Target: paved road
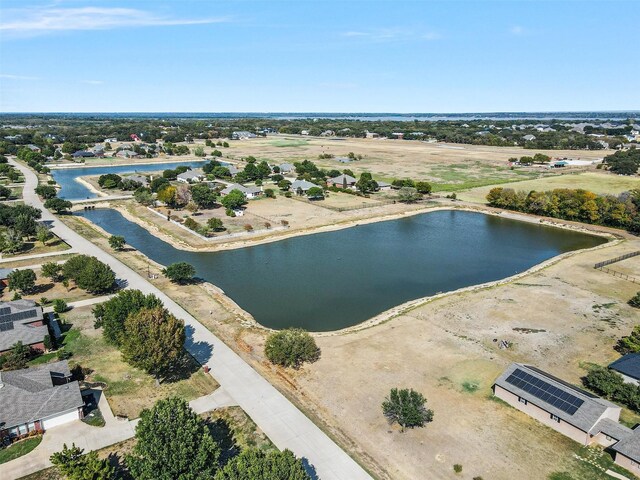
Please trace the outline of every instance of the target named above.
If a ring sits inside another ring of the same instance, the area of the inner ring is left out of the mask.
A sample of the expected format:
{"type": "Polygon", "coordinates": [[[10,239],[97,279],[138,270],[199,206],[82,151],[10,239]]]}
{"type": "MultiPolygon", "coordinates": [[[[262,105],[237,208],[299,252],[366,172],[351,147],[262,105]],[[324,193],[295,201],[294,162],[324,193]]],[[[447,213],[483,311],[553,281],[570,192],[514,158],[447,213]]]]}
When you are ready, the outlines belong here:
{"type": "Polygon", "coordinates": [[[323,480],[348,480],[371,479],[370,475],[274,387],[231,349],[170,298],[138,274],[115,258],[69,228],[46,209],[34,190],[37,185],[37,177],[30,169],[13,161],[9,161],[25,175],[24,202],[42,209],[42,220],[51,224],[53,232],[74,248],[77,252],[92,255],[111,266],[118,278],[127,280],[128,286],[158,296],[171,313],[184,320],[187,332],[186,349],[202,363],[209,366],[212,375],[236,404],[245,411],[278,448],[290,450],[313,466],[319,478],[323,480]]]}

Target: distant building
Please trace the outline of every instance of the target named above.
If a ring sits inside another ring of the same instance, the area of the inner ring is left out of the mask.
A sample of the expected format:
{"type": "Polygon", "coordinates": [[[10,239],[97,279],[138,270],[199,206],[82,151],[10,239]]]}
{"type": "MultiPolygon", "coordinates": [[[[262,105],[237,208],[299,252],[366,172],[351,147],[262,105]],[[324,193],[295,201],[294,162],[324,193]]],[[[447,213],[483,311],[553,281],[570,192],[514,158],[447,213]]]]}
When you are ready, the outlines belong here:
{"type": "Polygon", "coordinates": [[[116,137],[109,137],[111,138],[106,138],[104,141],[104,143],[116,143],[118,141],[116,137]]]}
{"type": "Polygon", "coordinates": [[[41,152],[40,146],[39,148],[38,146],[31,144],[29,144],[25,146],[25,147],[34,152],[41,152]]]}
{"type": "Polygon", "coordinates": [[[0,355],[7,353],[17,342],[21,342],[25,345],[29,346],[34,352],[42,352],[45,350],[44,341],[45,336],[48,335],[48,328],[44,322],[42,307],[36,305],[34,301],[22,299],[8,302],[0,302],[0,355]]]}
{"type": "Polygon", "coordinates": [[[521,138],[526,141],[532,141],[536,139],[536,137],[534,135],[530,134],[526,135],[525,135],[521,138]]]}
{"type": "Polygon", "coordinates": [[[309,189],[314,187],[318,187],[319,186],[311,182],[309,182],[305,180],[296,180],[294,181],[293,181],[290,187],[291,191],[295,193],[301,192],[306,193],[309,189]]]}
{"type": "Polygon", "coordinates": [[[400,132],[395,132],[391,134],[394,137],[398,139],[403,139],[404,137],[404,133],[400,132]]]}
{"type": "Polygon", "coordinates": [[[177,180],[181,182],[188,183],[201,182],[205,177],[204,172],[200,169],[196,169],[192,170],[189,170],[177,175],[177,180]]]}
{"type": "Polygon", "coordinates": [[[293,164],[289,163],[283,163],[278,166],[281,174],[289,173],[295,171],[295,167],[293,164]]]}
{"type": "Polygon", "coordinates": [[[353,177],[349,175],[343,174],[342,175],[327,180],[327,184],[329,187],[346,188],[354,188],[357,180],[353,177]]]}
{"type": "Polygon", "coordinates": [[[73,153],[72,156],[74,158],[92,158],[96,156],[94,152],[90,151],[81,150],[73,153]]]}
{"type": "Polygon", "coordinates": [[[379,134],[378,133],[366,131],[365,134],[367,139],[368,138],[370,139],[375,138],[379,138],[379,134]]]}
{"type": "Polygon", "coordinates": [[[67,361],[59,361],[21,370],[7,371],[0,372],[0,441],[7,437],[11,438],[23,435],[35,431],[41,431],[79,419],[83,418],[83,408],[84,404],[78,382],[71,379],[71,375],[67,361]]]}
{"type": "Polygon", "coordinates": [[[126,149],[124,150],[119,150],[116,154],[115,156],[121,158],[139,158],[142,156],[141,155],[131,150],[126,149]]]}
{"type": "Polygon", "coordinates": [[[231,184],[221,191],[220,193],[222,196],[226,196],[234,190],[238,190],[244,194],[247,199],[253,199],[258,197],[263,194],[262,188],[255,186],[250,186],[246,187],[240,184],[231,184]]]}
{"type": "Polygon", "coordinates": [[[232,139],[241,140],[256,138],[257,138],[257,134],[247,131],[234,131],[232,134],[232,139]]]}
{"type": "Polygon", "coordinates": [[[143,187],[148,187],[149,183],[149,181],[147,177],[140,175],[130,175],[123,178],[126,180],[130,180],[134,182],[140,183],[143,187]]]}
{"type": "Polygon", "coordinates": [[[378,187],[378,191],[388,191],[392,189],[392,185],[386,182],[381,181],[377,181],[378,187]]]}

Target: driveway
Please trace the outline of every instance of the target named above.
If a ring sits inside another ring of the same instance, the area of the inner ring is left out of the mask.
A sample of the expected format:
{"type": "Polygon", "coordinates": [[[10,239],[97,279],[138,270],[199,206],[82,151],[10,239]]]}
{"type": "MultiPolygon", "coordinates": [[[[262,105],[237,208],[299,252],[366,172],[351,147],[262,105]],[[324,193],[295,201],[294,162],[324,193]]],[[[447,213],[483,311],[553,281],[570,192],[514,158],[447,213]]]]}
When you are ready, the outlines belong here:
{"type": "Polygon", "coordinates": [[[171,313],[184,321],[187,328],[187,340],[185,346],[200,363],[209,366],[211,374],[235,403],[243,409],[280,450],[287,449],[311,464],[322,480],[348,480],[371,479],[369,474],[273,386],[224,343],[175,302],[140,275],[103,250],[69,228],[44,207],[43,203],[34,191],[37,184],[37,176],[28,168],[10,159],[11,164],[20,170],[25,178],[23,197],[25,202],[42,210],[42,221],[49,223],[54,233],[70,245],[76,252],[94,256],[103,262],[109,264],[118,278],[127,280],[129,287],[156,295],[171,313]]]}

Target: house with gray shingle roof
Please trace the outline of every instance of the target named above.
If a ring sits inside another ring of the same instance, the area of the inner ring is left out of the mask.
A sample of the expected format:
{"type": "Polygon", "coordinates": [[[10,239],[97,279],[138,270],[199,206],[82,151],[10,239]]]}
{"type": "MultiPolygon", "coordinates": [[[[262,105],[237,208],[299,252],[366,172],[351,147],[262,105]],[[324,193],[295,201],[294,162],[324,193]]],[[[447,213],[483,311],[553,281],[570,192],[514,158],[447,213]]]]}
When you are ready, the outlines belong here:
{"type": "Polygon", "coordinates": [[[295,167],[293,164],[289,163],[283,163],[278,166],[281,174],[289,173],[295,171],[295,167]]]}
{"type": "Polygon", "coordinates": [[[258,196],[262,195],[263,191],[261,187],[253,186],[248,186],[248,187],[235,183],[237,184],[232,184],[228,186],[220,192],[221,196],[226,196],[234,190],[238,190],[244,194],[247,199],[253,199],[258,197],[258,196]]]}
{"type": "Polygon", "coordinates": [[[290,188],[292,192],[297,193],[300,191],[304,193],[306,193],[309,189],[314,187],[318,187],[319,186],[315,184],[304,180],[294,180],[291,185],[290,188]]]}
{"type": "Polygon", "coordinates": [[[48,332],[48,328],[44,323],[42,307],[36,305],[34,301],[22,299],[13,301],[5,302],[0,302],[0,355],[7,352],[18,342],[28,345],[32,350],[41,352],[45,350],[44,343],[44,339],[48,332]]]}
{"type": "Polygon", "coordinates": [[[625,383],[631,383],[636,385],[640,385],[640,353],[631,353],[623,356],[609,365],[608,368],[617,372],[622,376],[625,383]]]}
{"type": "Polygon", "coordinates": [[[549,427],[584,445],[598,444],[615,452],[615,462],[640,476],[640,427],[633,430],[619,423],[621,408],[615,404],[583,390],[532,366],[513,363],[498,378],[493,387],[494,395],[515,408],[525,413],[549,427]]]}
{"type": "Polygon", "coordinates": [[[356,178],[346,174],[341,175],[327,180],[327,184],[330,188],[332,186],[339,188],[355,188],[356,178]]]}
{"type": "Polygon", "coordinates": [[[82,418],[82,408],[84,404],[78,382],[71,380],[71,374],[67,361],[60,361],[26,369],[0,372],[0,438],[20,436],[32,431],[41,431],[82,418]]]}
{"type": "Polygon", "coordinates": [[[202,169],[195,169],[193,170],[188,170],[182,173],[177,175],[177,180],[181,182],[188,183],[194,183],[202,181],[206,177],[202,169]]]}

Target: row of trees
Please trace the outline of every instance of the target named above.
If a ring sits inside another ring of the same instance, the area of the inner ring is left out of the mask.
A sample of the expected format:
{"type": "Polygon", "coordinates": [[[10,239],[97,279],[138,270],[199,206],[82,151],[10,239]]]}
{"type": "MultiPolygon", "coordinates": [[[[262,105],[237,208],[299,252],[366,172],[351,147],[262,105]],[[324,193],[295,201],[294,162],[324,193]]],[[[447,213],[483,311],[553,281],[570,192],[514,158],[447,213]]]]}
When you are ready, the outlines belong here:
{"type": "Polygon", "coordinates": [[[638,148],[634,148],[626,151],[619,151],[605,157],[603,162],[609,166],[609,170],[612,172],[623,175],[636,175],[640,167],[640,145],[638,148]]]}
{"type": "Polygon", "coordinates": [[[583,379],[583,384],[591,390],[616,402],[622,403],[636,412],[640,412],[640,386],[629,383],[625,383],[622,376],[616,372],[605,367],[595,365],[591,368],[588,373],[583,379]]]}
{"type": "Polygon", "coordinates": [[[634,190],[616,196],[610,195],[599,195],[583,189],[556,189],[544,192],[532,191],[528,192],[518,191],[508,188],[497,187],[490,190],[486,198],[490,206],[568,220],[628,229],[631,233],[640,233],[640,190],[634,190]]]}
{"type": "Polygon", "coordinates": [[[41,217],[41,211],[29,205],[19,204],[12,205],[2,203],[0,206],[0,251],[11,253],[16,253],[24,250],[26,245],[25,240],[37,240],[42,242],[43,244],[51,238],[51,234],[47,226],[39,221],[41,217]]]}
{"type": "Polygon", "coordinates": [[[234,444],[235,455],[223,455],[223,445],[229,439],[220,437],[213,424],[206,422],[191,409],[185,400],[175,398],[158,401],[151,409],[143,410],[136,431],[136,441],[131,453],[124,456],[124,465],[118,470],[109,464],[108,459],[98,459],[96,452],[82,455],[83,450],[73,445],[69,447],[65,444],[62,451],[53,454],[50,461],[70,480],[113,480],[121,478],[132,478],[138,480],[310,480],[311,476],[306,472],[304,464],[289,451],[265,450],[250,447],[242,450],[234,444]]]}

